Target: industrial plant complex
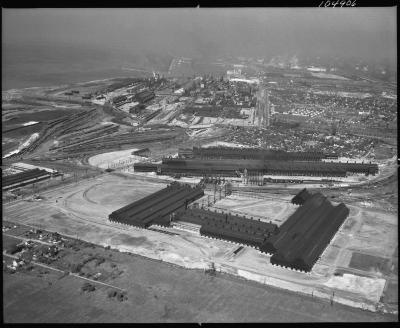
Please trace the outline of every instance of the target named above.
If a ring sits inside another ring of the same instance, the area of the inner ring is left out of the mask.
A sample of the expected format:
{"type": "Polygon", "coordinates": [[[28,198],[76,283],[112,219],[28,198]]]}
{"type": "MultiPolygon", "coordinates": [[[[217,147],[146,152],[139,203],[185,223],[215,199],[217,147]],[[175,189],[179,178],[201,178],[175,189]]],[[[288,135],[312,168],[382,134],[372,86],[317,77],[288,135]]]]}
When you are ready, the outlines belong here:
{"type": "Polygon", "coordinates": [[[199,209],[192,209],[188,207],[190,203],[204,195],[202,189],[187,187],[173,184],[167,188],[126,206],[110,214],[109,221],[145,228],[151,225],[169,226],[177,222],[184,225],[188,223],[201,235],[231,241],[258,249],[272,255],[270,263],[306,272],[310,271],[348,215],[350,210],[342,203],[336,206],[319,193],[310,196],[304,188],[291,202],[296,203],[300,197],[304,203],[280,226],[270,223],[241,216],[233,216],[228,213],[216,213],[209,210],[199,209]],[[196,230],[193,225],[198,226],[196,230]]]}
{"type": "MultiPolygon", "coordinates": [[[[237,149],[232,150],[228,148],[207,148],[205,149],[195,149],[192,154],[191,158],[181,158],[187,156],[188,152],[184,150],[184,155],[178,153],[179,158],[164,158],[161,164],[156,164],[138,163],[134,164],[135,171],[141,172],[149,172],[153,171],[162,174],[175,174],[209,176],[221,176],[225,177],[242,176],[246,180],[251,179],[255,176],[259,177],[270,174],[277,175],[284,175],[288,178],[294,175],[299,176],[342,177],[355,173],[369,175],[374,175],[379,172],[377,164],[351,163],[320,161],[327,155],[308,153],[291,153],[276,151],[267,151],[252,149],[237,149]]],[[[265,184],[265,177],[261,182],[265,184]]]]}
{"type": "MultiPolygon", "coordinates": [[[[202,305],[225,303],[216,292],[234,287],[214,287],[220,282],[245,285],[239,295],[249,290],[251,280],[259,288],[272,287],[288,291],[310,303],[346,306],[378,315],[397,315],[398,256],[397,227],[397,97],[395,83],[366,79],[364,75],[312,62],[301,64],[291,58],[258,59],[228,57],[207,64],[190,58],[175,56],[161,69],[126,67],[126,72],[141,72],[127,77],[52,87],[3,92],[3,165],[2,169],[4,271],[8,280],[23,277],[12,274],[19,271],[46,282],[50,289],[65,283],[70,284],[61,293],[79,293],[80,297],[96,297],[97,302],[116,309],[115,301],[129,304],[129,308],[143,304],[151,308],[159,305],[172,281],[182,294],[181,300],[191,300],[190,295],[200,295],[202,305]],[[163,264],[169,273],[177,270],[176,279],[159,274],[163,264]]],[[[167,301],[161,308],[164,317],[173,312],[186,318],[167,301]]]]}

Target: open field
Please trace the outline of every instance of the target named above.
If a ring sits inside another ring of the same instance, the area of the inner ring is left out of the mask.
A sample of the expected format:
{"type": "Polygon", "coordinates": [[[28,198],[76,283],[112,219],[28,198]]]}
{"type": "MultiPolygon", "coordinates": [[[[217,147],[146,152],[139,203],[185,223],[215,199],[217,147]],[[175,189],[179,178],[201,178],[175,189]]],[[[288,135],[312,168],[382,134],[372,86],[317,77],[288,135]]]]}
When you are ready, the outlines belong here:
{"type": "MultiPolygon", "coordinates": [[[[394,250],[397,243],[396,215],[384,213],[376,214],[382,221],[370,220],[371,212],[354,206],[350,207],[349,226],[345,223],[315,266],[310,275],[271,265],[268,256],[246,246],[245,251],[233,256],[238,245],[224,241],[205,238],[192,233],[171,228],[161,228],[161,232],[141,229],[109,222],[107,218],[109,213],[127,204],[164,187],[164,184],[146,181],[146,178],[126,177],[115,175],[104,175],[97,178],[43,193],[45,200],[38,202],[19,201],[4,207],[4,218],[8,220],[37,226],[101,245],[109,245],[113,248],[176,264],[188,268],[207,268],[210,262],[214,262],[219,270],[248,278],[266,284],[270,284],[303,293],[319,292],[322,297],[327,297],[334,289],[336,297],[360,302],[370,307],[376,305],[381,297],[388,276],[384,272],[356,269],[349,266],[353,252],[391,258],[387,250],[394,250]],[[355,278],[333,277],[336,269],[344,269],[355,278]],[[348,285],[339,283],[340,279],[346,279],[348,285]],[[374,230],[366,229],[370,224],[374,224],[374,230]],[[372,240],[367,238],[370,230],[372,240]],[[364,279],[354,279],[360,275],[364,279]],[[164,235],[163,230],[170,233],[164,235]]],[[[233,209],[242,208],[242,212],[250,216],[257,214],[245,212],[246,206],[264,203],[265,209],[258,209],[260,215],[269,209],[271,217],[277,213],[282,221],[288,217],[292,210],[288,204],[271,194],[271,199],[261,200],[241,199],[237,195],[234,200],[235,204],[229,204],[229,199],[221,200],[233,209]]],[[[258,210],[256,205],[253,211],[258,210]]]]}
{"type": "MultiPolygon", "coordinates": [[[[326,300],[298,295],[282,290],[247,282],[237,278],[221,274],[214,276],[206,275],[200,270],[187,270],[161,262],[98,247],[82,247],[76,255],[82,258],[95,254],[102,256],[122,273],[108,279],[107,283],[124,288],[128,299],[122,302],[108,298],[109,287],[97,284],[95,291],[86,294],[80,290],[85,281],[78,277],[63,274],[53,270],[45,270],[36,266],[30,271],[3,275],[4,291],[4,321],[8,323],[25,322],[38,322],[42,323],[63,322],[69,323],[78,322],[232,322],[304,322],[337,321],[396,321],[396,316],[371,313],[338,304],[332,305],[326,300]]],[[[54,262],[55,267],[61,265],[54,262]]]]}
{"type": "Polygon", "coordinates": [[[364,254],[354,252],[352,255],[351,261],[349,265],[352,268],[361,270],[366,271],[370,271],[374,272],[377,271],[381,272],[386,275],[390,274],[390,259],[364,254]]]}
{"type": "Polygon", "coordinates": [[[20,243],[21,241],[20,239],[8,236],[3,234],[3,238],[2,242],[3,250],[6,250],[20,243]]]}
{"type": "Polygon", "coordinates": [[[396,279],[397,280],[392,280],[387,283],[384,293],[382,297],[383,301],[388,304],[392,304],[395,306],[399,305],[398,304],[398,280],[396,279]]]}
{"type": "Polygon", "coordinates": [[[6,231],[6,234],[14,236],[20,236],[25,232],[31,228],[29,227],[21,224],[17,224],[19,225],[15,228],[11,228],[11,229],[6,231]]]}

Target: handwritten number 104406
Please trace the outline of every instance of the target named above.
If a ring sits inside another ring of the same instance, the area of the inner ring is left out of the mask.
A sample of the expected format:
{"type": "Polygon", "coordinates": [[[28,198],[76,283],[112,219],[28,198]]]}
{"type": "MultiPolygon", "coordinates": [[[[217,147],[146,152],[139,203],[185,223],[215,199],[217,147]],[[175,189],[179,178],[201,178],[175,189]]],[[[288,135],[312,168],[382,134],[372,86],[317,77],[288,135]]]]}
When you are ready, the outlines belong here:
{"type": "Polygon", "coordinates": [[[320,7],[331,7],[335,8],[336,6],[341,7],[345,6],[348,7],[352,7],[356,6],[356,0],[340,0],[342,1],[336,0],[331,0],[333,1],[325,0],[327,1],[322,1],[319,6],[320,7]]]}

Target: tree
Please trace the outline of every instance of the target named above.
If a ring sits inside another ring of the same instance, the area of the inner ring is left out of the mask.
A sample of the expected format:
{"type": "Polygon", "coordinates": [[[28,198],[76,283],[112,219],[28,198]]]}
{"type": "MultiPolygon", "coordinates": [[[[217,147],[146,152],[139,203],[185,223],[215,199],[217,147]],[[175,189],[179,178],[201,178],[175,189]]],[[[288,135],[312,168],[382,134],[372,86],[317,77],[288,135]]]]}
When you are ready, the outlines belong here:
{"type": "Polygon", "coordinates": [[[17,245],[13,244],[15,245],[11,245],[7,250],[8,253],[13,254],[20,252],[23,248],[23,246],[21,245],[17,245]]]}
{"type": "Polygon", "coordinates": [[[87,282],[81,287],[81,289],[82,291],[87,292],[91,292],[95,290],[96,289],[95,286],[87,282]]]}
{"type": "Polygon", "coordinates": [[[83,264],[81,263],[75,263],[73,264],[72,264],[70,269],[72,273],[79,273],[81,270],[83,266],[83,264]]]}
{"type": "Polygon", "coordinates": [[[108,297],[111,298],[116,297],[117,293],[117,291],[113,290],[109,290],[108,293],[108,297]]]}

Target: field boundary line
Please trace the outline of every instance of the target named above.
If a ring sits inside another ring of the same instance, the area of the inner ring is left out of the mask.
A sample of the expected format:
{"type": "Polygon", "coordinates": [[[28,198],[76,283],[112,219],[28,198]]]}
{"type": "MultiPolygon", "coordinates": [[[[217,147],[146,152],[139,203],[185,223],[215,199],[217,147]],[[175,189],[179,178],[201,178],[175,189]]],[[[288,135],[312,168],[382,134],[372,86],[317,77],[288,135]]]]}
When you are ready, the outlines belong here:
{"type": "MultiPolygon", "coordinates": [[[[120,290],[120,291],[124,291],[126,290],[119,287],[118,287],[99,281],[98,281],[75,274],[68,271],[68,275],[92,282],[98,284],[105,285],[105,286],[120,290]]],[[[50,266],[43,264],[39,262],[34,261],[30,261],[30,263],[31,263],[38,266],[53,270],[58,272],[65,273],[66,271],[50,266]]],[[[9,254],[7,254],[4,250],[3,255],[3,256],[7,256],[12,258],[15,259],[19,260],[20,259],[16,256],[9,254]]]]}

